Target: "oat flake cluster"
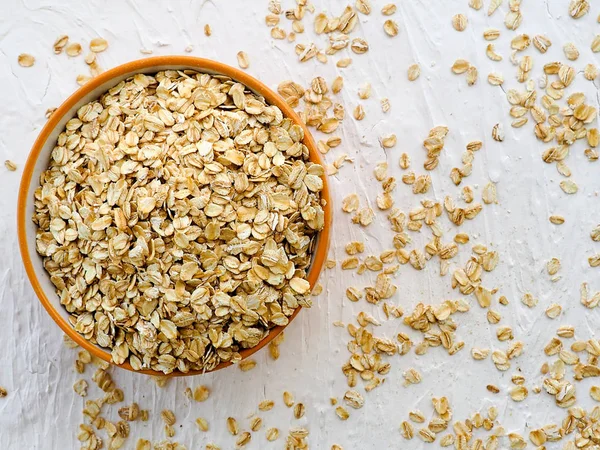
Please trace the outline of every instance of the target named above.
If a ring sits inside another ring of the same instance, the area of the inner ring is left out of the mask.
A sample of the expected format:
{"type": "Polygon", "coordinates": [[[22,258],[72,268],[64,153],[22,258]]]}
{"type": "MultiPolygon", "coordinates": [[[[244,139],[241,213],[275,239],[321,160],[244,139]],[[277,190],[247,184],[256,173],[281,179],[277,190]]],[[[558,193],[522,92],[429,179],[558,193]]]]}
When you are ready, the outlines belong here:
{"type": "Polygon", "coordinates": [[[135,370],[149,368],[166,373],[176,370],[211,369],[223,361],[240,361],[240,350],[257,345],[273,326],[285,325],[297,306],[310,306],[307,272],[317,233],[325,225],[321,199],[323,168],[308,161],[308,149],[303,143],[303,129],[284,116],[280,110],[229,78],[189,71],[164,71],[153,75],[138,74],[116,85],[99,99],[81,107],[59,136],[48,169],[40,176],[40,187],[36,188],[34,221],[38,226],[37,249],[75,329],[90,341],[111,350],[114,363],[130,362],[135,370]]]}

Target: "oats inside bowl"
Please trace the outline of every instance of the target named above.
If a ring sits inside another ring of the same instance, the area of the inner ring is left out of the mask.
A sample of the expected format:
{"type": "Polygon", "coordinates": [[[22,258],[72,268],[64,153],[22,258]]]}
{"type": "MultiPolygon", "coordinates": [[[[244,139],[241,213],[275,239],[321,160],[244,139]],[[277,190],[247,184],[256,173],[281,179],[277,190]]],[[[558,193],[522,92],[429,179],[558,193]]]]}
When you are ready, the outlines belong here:
{"type": "Polygon", "coordinates": [[[211,370],[223,361],[239,362],[241,350],[256,346],[274,326],[285,325],[298,306],[310,306],[308,272],[318,233],[325,225],[321,197],[324,169],[310,161],[302,127],[282,115],[282,111],[231,78],[192,71],[167,70],[152,75],[138,74],[119,83],[96,100],[82,106],[61,132],[35,194],[36,248],[76,331],[93,343],[111,351],[113,363],[129,362],[135,370],[148,369],[169,373],[174,371],[211,370]]]}

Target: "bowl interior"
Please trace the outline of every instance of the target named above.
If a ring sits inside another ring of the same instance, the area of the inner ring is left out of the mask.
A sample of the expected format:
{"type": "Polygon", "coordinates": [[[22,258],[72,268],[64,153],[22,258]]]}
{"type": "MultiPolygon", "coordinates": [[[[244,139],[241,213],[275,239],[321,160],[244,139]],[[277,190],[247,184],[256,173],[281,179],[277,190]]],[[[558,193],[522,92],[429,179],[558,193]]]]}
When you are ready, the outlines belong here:
{"type": "MultiPolygon", "coordinates": [[[[37,254],[35,246],[37,227],[31,220],[34,213],[33,193],[38,186],[41,173],[48,167],[50,156],[59,135],[63,131],[67,121],[74,117],[81,106],[100,97],[106,91],[136,73],[154,73],[165,70],[181,70],[190,69],[214,75],[226,75],[244,84],[258,95],[265,97],[268,103],[280,107],[285,115],[304,127],[305,137],[304,142],[310,150],[310,158],[313,162],[322,163],[309,132],[296,114],[280,97],[257,80],[238,70],[216,62],[199,58],[181,56],[149,58],[129,63],[106,72],[93,79],[67,99],[54,113],[40,134],[30,154],[25,167],[19,194],[18,228],[21,251],[27,273],[36,293],[49,313],[61,328],[80,345],[100,358],[110,362],[110,352],[86,340],[73,329],[68,321],[69,314],[62,305],[48,274],[43,266],[41,257],[37,254]]],[[[324,188],[321,195],[324,200],[325,228],[318,236],[308,277],[311,287],[316,283],[326,256],[330,229],[331,213],[329,193],[326,179],[324,179],[324,188]]],[[[257,351],[273,339],[285,327],[275,327],[257,346],[240,352],[243,358],[257,351]]],[[[156,375],[165,375],[149,369],[141,372],[156,375]]],[[[225,367],[230,363],[222,363],[213,370],[225,367]]],[[[121,367],[133,370],[129,364],[125,362],[121,367]]],[[[290,318],[290,322],[299,312],[299,307],[290,318]]],[[[180,372],[175,371],[170,375],[184,375],[180,372]]],[[[191,371],[185,374],[197,374],[201,371],[191,371]]]]}

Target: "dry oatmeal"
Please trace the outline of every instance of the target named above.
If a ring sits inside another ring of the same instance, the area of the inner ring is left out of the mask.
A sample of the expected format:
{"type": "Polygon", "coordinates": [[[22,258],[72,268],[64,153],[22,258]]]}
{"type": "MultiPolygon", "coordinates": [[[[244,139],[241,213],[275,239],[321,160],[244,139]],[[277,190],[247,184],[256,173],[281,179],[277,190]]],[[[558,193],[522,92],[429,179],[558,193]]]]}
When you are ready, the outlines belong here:
{"type": "Polygon", "coordinates": [[[273,326],[284,325],[298,306],[310,306],[310,284],[305,280],[316,235],[325,222],[320,193],[323,187],[323,167],[309,162],[302,128],[283,116],[281,111],[233,80],[190,71],[166,71],[152,76],[138,74],[116,85],[98,100],[82,106],[60,134],[48,169],[41,175],[39,188],[35,192],[34,222],[38,225],[37,249],[76,330],[93,343],[111,350],[114,363],[129,362],[134,369],[150,368],[167,373],[177,370],[212,369],[221,362],[240,360],[239,350],[255,346],[273,326]]]}

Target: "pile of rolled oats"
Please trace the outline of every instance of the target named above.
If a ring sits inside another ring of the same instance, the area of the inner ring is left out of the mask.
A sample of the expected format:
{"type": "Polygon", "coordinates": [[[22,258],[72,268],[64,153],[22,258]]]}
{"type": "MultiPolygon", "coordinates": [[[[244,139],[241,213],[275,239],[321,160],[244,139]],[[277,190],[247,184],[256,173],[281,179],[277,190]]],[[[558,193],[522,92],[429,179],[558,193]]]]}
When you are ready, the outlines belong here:
{"type": "Polygon", "coordinates": [[[188,71],[164,71],[151,75],[138,74],[111,88],[99,99],[81,107],[59,136],[48,169],[42,173],[35,195],[34,222],[38,225],[37,250],[75,329],[91,342],[112,351],[112,360],[118,364],[128,361],[135,370],[150,368],[161,372],[211,370],[223,361],[239,362],[240,350],[256,346],[274,326],[285,325],[298,306],[310,306],[310,286],[306,278],[317,236],[325,224],[321,198],[324,169],[308,160],[309,150],[303,143],[303,128],[284,116],[280,110],[230,78],[188,71]]]}

